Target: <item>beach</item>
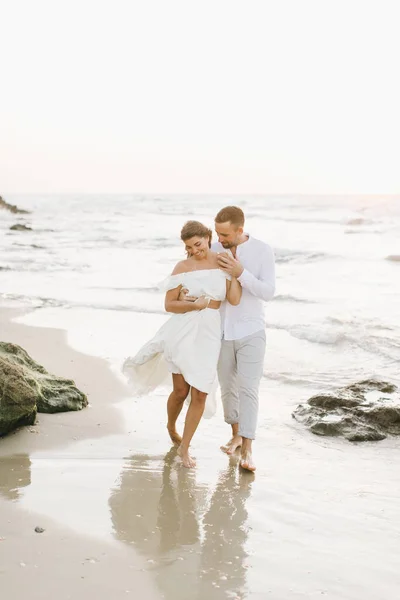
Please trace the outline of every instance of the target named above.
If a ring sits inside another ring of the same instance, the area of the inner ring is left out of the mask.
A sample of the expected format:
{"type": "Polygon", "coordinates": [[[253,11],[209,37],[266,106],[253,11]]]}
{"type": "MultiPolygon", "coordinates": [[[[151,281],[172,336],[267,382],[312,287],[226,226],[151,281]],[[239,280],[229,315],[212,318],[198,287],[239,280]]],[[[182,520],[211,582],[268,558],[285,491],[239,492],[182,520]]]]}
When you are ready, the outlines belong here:
{"type": "Polygon", "coordinates": [[[33,212],[18,219],[32,227],[32,231],[9,231],[17,217],[0,213],[0,340],[19,344],[51,373],[74,379],[78,388],[88,396],[89,407],[75,413],[38,414],[37,423],[0,439],[0,589],[15,598],[70,598],[139,596],[169,600],[288,599],[326,597],[336,600],[373,600],[396,597],[400,582],[400,439],[390,436],[379,442],[358,443],[313,435],[291,417],[295,407],[313,395],[373,376],[398,384],[399,346],[399,247],[400,216],[396,198],[325,198],[236,199],[245,209],[250,230],[273,245],[277,261],[277,295],[266,307],[267,348],[260,392],[260,415],[255,445],[256,476],[239,470],[237,457],[230,459],[219,448],[230,436],[219,405],[215,418],[202,421],[192,444],[198,467],[188,471],[180,465],[166,432],[166,400],[170,388],[160,388],[147,397],[135,398],[121,375],[121,363],[144,343],[167,318],[157,283],[166,277],[183,252],[177,233],[189,213],[211,224],[216,207],[227,203],[225,199],[115,197],[14,197],[12,202],[33,212]]]}
{"type": "Polygon", "coordinates": [[[182,469],[169,445],[164,423],[165,397],[154,398],[154,404],[120,401],[128,393],[102,360],[83,355],[67,347],[62,331],[18,325],[9,320],[19,311],[2,309],[1,323],[2,339],[21,344],[52,372],[74,378],[78,386],[88,394],[90,407],[80,412],[38,416],[38,425],[20,430],[0,441],[1,480],[0,587],[16,598],[87,598],[89,593],[101,598],[120,597],[139,592],[142,598],[271,598],[278,599],[325,596],[338,599],[393,597],[399,587],[399,476],[398,441],[390,440],[368,445],[353,445],[344,441],[322,439],[297,430],[290,420],[290,407],[270,401],[270,409],[263,412],[268,421],[268,435],[259,440],[259,471],[256,476],[238,471],[237,459],[229,459],[218,450],[220,436],[227,433],[221,422],[204,422],[193,445],[200,466],[194,471],[182,469]],[[36,526],[46,529],[42,534],[34,531],[36,526]]]}
{"type": "MultiPolygon", "coordinates": [[[[46,599],[83,599],[93,595],[99,598],[126,598],[139,592],[143,598],[160,598],[159,594],[144,571],[146,564],[132,549],[127,550],[110,540],[105,540],[79,533],[79,514],[74,515],[74,506],[70,507],[68,498],[60,498],[54,502],[54,513],[59,515],[59,519],[47,516],[45,512],[19,508],[18,501],[25,487],[35,483],[31,478],[31,457],[46,456],[53,464],[40,488],[38,502],[55,492],[52,479],[52,471],[63,469],[63,458],[57,458],[57,451],[79,442],[113,434],[121,430],[121,418],[112,407],[123,392],[121,384],[112,376],[106,363],[100,359],[83,355],[69,348],[65,342],[65,333],[59,330],[32,328],[11,323],[11,318],[25,312],[2,307],[0,313],[0,329],[2,339],[21,345],[51,372],[73,376],[78,386],[86,391],[89,399],[95,399],[92,408],[81,413],[39,414],[35,426],[21,429],[0,441],[0,584],[4,597],[46,599]],[[75,531],[64,526],[64,513],[70,510],[78,525],[75,531]],[[36,526],[45,530],[41,533],[35,533],[36,526]]],[[[85,486],[83,480],[76,485],[85,486]]]]}

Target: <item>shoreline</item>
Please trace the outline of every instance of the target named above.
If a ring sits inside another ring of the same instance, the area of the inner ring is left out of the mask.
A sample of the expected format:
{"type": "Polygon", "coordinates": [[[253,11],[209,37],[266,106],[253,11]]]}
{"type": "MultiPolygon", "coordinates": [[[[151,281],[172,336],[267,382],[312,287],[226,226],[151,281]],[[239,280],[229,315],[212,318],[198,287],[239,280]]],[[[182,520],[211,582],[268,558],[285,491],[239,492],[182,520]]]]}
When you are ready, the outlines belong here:
{"type": "MultiPolygon", "coordinates": [[[[155,600],[161,598],[145,568],[146,564],[135,549],[109,539],[105,541],[73,529],[41,512],[26,508],[17,501],[22,488],[31,485],[30,455],[74,444],[80,441],[99,438],[117,433],[122,430],[123,418],[114,405],[127,393],[122,383],[114,376],[105,360],[82,354],[70,348],[66,343],[66,334],[61,330],[31,327],[12,322],[13,318],[25,313],[24,309],[0,307],[0,340],[20,345],[38,362],[50,372],[75,380],[76,385],[87,394],[90,406],[81,411],[51,414],[38,413],[36,425],[18,428],[0,440],[0,586],[5,596],[21,600],[28,597],[32,600],[86,600],[93,597],[103,600],[132,597],[139,593],[143,599],[155,600]],[[37,526],[44,528],[44,533],[34,532],[37,526]]],[[[59,511],[68,510],[68,500],[65,500],[59,511]]],[[[55,458],[56,468],[60,469],[60,461],[55,458]]],[[[51,488],[52,482],[46,481],[51,488]]]]}
{"type": "Polygon", "coordinates": [[[228,432],[220,410],[215,419],[203,420],[193,444],[198,463],[195,470],[182,469],[170,444],[165,427],[165,392],[134,400],[105,360],[80,353],[66,346],[64,331],[19,324],[9,320],[27,311],[3,308],[0,312],[0,338],[20,344],[48,370],[73,379],[88,396],[91,407],[75,413],[39,414],[39,425],[22,429],[0,440],[0,539],[0,585],[8,597],[48,600],[125,598],[134,593],[144,599],[185,600],[211,600],[271,598],[285,600],[326,595],[336,600],[374,600],[378,597],[393,597],[398,587],[399,467],[399,438],[390,438],[376,443],[354,444],[341,439],[313,436],[290,418],[301,393],[294,387],[263,380],[260,392],[260,420],[256,446],[257,472],[255,477],[240,472],[235,457],[230,459],[218,449],[228,432]],[[34,531],[36,525],[46,530],[40,534],[34,531]]]}
{"type": "Polygon", "coordinates": [[[116,408],[116,403],[129,394],[127,387],[113,375],[110,367],[106,360],[81,353],[69,347],[66,341],[66,334],[62,329],[39,328],[13,322],[12,319],[25,314],[28,310],[0,307],[0,340],[23,346],[31,357],[51,373],[74,380],[77,387],[87,395],[89,404],[84,410],[52,414],[38,413],[35,425],[21,428],[0,439],[0,457],[12,454],[22,445],[26,452],[49,449],[54,446],[60,446],[83,439],[96,438],[121,432],[123,424],[123,418],[116,408]],[[38,435],[31,435],[33,427],[38,435]]]}

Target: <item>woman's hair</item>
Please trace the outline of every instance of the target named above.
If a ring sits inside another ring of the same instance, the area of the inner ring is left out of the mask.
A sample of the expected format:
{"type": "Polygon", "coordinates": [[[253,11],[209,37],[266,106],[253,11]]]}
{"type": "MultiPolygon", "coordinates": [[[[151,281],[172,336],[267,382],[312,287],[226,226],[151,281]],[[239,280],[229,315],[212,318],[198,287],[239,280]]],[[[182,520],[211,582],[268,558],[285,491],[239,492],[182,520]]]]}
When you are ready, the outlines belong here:
{"type": "Polygon", "coordinates": [[[187,221],[184,225],[181,230],[181,240],[184,242],[196,236],[202,238],[209,238],[209,243],[207,244],[211,247],[212,234],[212,230],[208,228],[200,222],[191,220],[192,221],[187,221]]]}

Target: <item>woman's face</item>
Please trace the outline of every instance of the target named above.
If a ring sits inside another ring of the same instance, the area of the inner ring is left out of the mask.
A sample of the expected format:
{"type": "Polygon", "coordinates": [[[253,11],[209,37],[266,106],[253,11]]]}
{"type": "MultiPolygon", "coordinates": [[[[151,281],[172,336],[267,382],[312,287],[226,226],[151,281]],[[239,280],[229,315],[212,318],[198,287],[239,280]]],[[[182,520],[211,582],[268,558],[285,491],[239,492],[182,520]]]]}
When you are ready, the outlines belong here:
{"type": "Polygon", "coordinates": [[[204,238],[197,236],[196,236],[184,241],[186,250],[189,256],[193,256],[196,259],[200,259],[205,258],[209,250],[208,238],[204,238]]]}

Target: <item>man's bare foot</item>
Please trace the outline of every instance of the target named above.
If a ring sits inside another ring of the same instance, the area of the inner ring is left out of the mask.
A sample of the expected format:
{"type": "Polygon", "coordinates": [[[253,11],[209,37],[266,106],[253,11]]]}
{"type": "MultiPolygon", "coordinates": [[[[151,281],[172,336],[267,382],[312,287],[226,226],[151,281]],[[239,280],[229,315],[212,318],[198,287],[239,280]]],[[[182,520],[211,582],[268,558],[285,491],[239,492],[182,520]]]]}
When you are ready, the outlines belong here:
{"type": "Polygon", "coordinates": [[[237,449],[241,447],[242,443],[242,437],[237,435],[234,435],[225,446],[221,446],[221,450],[225,452],[225,453],[229,455],[233,455],[236,451],[237,449]]]}
{"type": "Polygon", "coordinates": [[[175,446],[179,446],[180,445],[182,441],[182,437],[178,434],[175,428],[171,428],[167,426],[168,432],[170,436],[172,442],[175,446]]]}
{"type": "Polygon", "coordinates": [[[244,469],[253,472],[256,470],[256,467],[253,460],[251,452],[247,451],[248,452],[242,452],[239,464],[244,469]]]}
{"type": "Polygon", "coordinates": [[[192,468],[196,466],[196,460],[191,457],[188,451],[188,450],[183,451],[181,448],[178,448],[177,452],[179,456],[181,459],[183,466],[187,468],[192,468]]]}

